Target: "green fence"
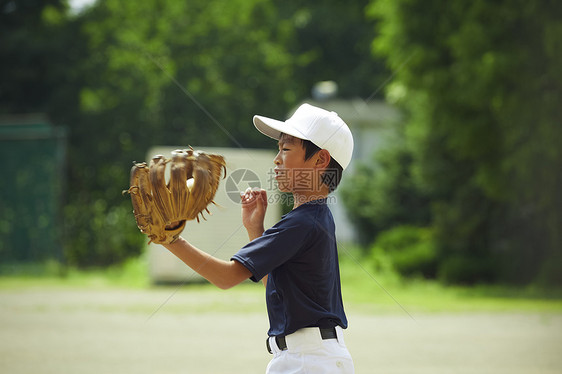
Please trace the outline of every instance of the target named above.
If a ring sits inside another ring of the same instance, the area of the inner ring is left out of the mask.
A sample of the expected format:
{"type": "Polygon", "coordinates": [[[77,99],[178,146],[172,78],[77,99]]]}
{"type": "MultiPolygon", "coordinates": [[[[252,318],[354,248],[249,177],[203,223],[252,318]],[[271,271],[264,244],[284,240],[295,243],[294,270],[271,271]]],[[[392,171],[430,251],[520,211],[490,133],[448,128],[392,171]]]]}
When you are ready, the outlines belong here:
{"type": "Polygon", "coordinates": [[[66,128],[53,126],[41,116],[19,116],[0,119],[0,157],[4,165],[0,181],[0,263],[2,270],[14,264],[43,262],[48,259],[61,259],[61,211],[65,182],[66,128]]]}

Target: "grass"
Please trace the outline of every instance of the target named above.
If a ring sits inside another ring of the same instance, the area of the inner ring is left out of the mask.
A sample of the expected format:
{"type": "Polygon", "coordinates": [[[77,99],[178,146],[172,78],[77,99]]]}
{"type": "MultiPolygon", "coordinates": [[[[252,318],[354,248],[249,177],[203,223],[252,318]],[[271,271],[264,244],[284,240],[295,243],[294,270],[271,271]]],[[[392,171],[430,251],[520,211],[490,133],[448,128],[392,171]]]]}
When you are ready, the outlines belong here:
{"type": "MultiPolygon", "coordinates": [[[[530,287],[522,288],[503,286],[480,285],[472,287],[452,286],[445,286],[435,281],[416,279],[405,280],[389,270],[376,274],[369,265],[361,262],[351,255],[341,255],[342,290],[347,310],[363,313],[384,313],[412,315],[419,313],[508,312],[533,313],[562,313],[562,290],[548,290],[530,287]]],[[[0,291],[7,290],[13,291],[35,289],[84,289],[93,290],[134,289],[141,290],[158,287],[152,285],[148,276],[146,257],[142,256],[131,260],[120,266],[114,266],[104,269],[81,270],[70,267],[63,267],[53,262],[38,266],[3,267],[0,277],[0,291]]],[[[262,299],[264,290],[260,285],[244,284],[228,291],[219,291],[214,286],[205,283],[184,285],[179,288],[180,292],[215,293],[221,297],[243,297],[254,293],[262,299]]],[[[178,286],[167,287],[173,290],[178,286]]],[[[161,290],[167,286],[158,286],[161,290]]]]}
{"type": "Polygon", "coordinates": [[[451,312],[459,313],[466,312],[509,312],[562,313],[562,290],[548,290],[534,287],[518,288],[511,286],[490,285],[464,286],[447,286],[433,280],[419,279],[405,279],[388,270],[381,273],[375,273],[369,265],[358,262],[355,258],[343,257],[341,261],[342,286],[345,302],[353,308],[367,312],[386,313],[401,313],[405,314],[451,312]]]}
{"type": "Polygon", "coordinates": [[[75,267],[63,266],[56,262],[49,262],[42,264],[3,266],[0,275],[0,289],[45,288],[86,288],[90,289],[111,288],[145,288],[150,286],[150,281],[148,277],[146,256],[141,256],[129,260],[123,264],[111,266],[106,268],[80,269],[75,267]]]}

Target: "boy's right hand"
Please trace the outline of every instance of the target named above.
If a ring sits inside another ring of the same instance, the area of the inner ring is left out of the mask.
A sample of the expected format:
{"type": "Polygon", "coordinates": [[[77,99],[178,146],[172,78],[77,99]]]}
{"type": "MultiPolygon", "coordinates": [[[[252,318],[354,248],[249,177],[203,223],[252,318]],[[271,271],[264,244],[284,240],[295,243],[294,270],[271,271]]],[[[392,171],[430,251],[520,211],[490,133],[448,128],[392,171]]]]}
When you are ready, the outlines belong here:
{"type": "Polygon", "coordinates": [[[248,188],[245,192],[241,192],[242,214],[242,222],[248,233],[250,240],[252,240],[262,235],[264,231],[264,222],[267,205],[267,192],[263,189],[254,189],[248,188]]]}

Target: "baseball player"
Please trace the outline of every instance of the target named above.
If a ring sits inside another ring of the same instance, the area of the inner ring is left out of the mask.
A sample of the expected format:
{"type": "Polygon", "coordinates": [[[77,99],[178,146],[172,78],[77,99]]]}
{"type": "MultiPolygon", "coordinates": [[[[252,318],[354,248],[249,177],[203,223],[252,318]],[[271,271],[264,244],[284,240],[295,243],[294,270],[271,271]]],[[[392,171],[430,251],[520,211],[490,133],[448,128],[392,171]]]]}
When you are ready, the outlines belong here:
{"type": "Polygon", "coordinates": [[[281,121],[257,115],[253,119],[255,127],[264,134],[278,141],[279,152],[274,159],[276,180],[281,191],[292,193],[294,201],[293,209],[271,228],[264,230],[264,220],[268,198],[265,190],[247,190],[241,194],[243,223],[251,241],[227,261],[216,258],[197,248],[181,237],[172,243],[163,245],[186,264],[212,283],[223,289],[228,289],[247,279],[257,282],[262,281],[266,288],[266,301],[270,325],[266,347],[273,356],[266,373],[354,373],[353,362],[344,342],[343,331],[348,325],[342,302],[335,225],[326,200],[328,196],[337,186],[344,170],[350,163],[353,147],[353,139],[349,128],[337,114],[308,104],[303,104],[287,121],[281,121]]]}

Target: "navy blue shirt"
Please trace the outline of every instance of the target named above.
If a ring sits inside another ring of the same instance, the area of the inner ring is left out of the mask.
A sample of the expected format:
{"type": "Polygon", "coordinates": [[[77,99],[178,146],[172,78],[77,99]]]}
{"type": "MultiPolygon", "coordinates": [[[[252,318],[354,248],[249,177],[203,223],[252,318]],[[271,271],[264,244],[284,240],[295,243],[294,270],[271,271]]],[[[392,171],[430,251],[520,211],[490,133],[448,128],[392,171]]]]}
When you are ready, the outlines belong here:
{"type": "Polygon", "coordinates": [[[246,267],[252,274],[251,280],[258,283],[265,275],[269,275],[266,288],[266,300],[270,326],[268,336],[288,335],[303,327],[333,327],[338,325],[347,328],[347,321],[344,311],[341,293],[340,278],[334,221],[325,199],[303,204],[282,217],[280,221],[244,247],[231,258],[246,267]]]}

